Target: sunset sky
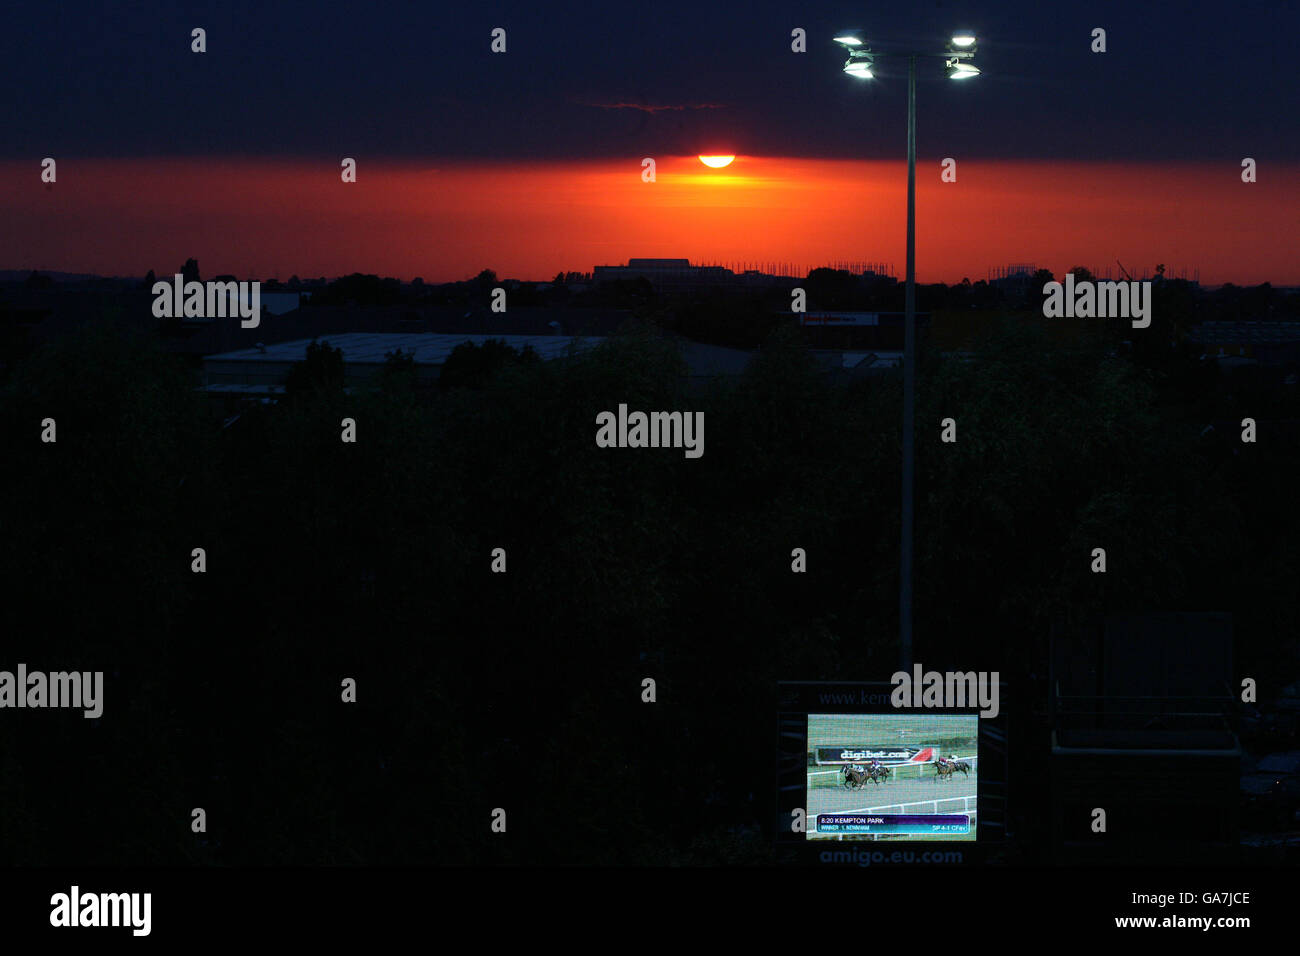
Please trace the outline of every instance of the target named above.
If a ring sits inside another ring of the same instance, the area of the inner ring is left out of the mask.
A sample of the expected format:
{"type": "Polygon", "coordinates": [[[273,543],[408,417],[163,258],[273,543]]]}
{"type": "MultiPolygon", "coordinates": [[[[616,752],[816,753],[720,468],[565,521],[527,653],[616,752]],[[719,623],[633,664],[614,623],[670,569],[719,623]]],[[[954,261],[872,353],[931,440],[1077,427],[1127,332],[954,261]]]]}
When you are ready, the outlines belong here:
{"type": "Polygon", "coordinates": [[[864,24],[862,4],[690,4],[673,1],[641,5],[507,4],[469,9],[380,3],[354,7],[251,3],[22,6],[4,37],[6,135],[0,143],[0,268],[117,274],[169,273],[193,255],[206,274],[331,276],[358,271],[433,281],[465,278],[490,267],[504,277],[537,278],[645,257],[788,262],[804,268],[836,260],[904,262],[906,67],[884,59],[875,82],[847,78],[832,34],[860,23],[880,50],[935,49],[958,26],[977,32],[982,77],[958,84],[943,80],[941,60],[923,59],[918,87],[918,280],[982,279],[990,268],[1028,261],[1060,273],[1075,265],[1199,271],[1203,282],[1300,284],[1295,225],[1300,207],[1300,87],[1288,68],[1300,17],[1293,5],[1236,3],[1206,5],[1083,3],[918,4],[880,11],[864,24]],[[737,153],[735,164],[715,171],[698,162],[699,153],[737,153]],[[40,183],[40,159],[58,160],[57,184],[40,183]],[[190,29],[207,29],[207,53],[190,53],[190,29]],[[358,182],[340,182],[341,158],[357,158],[358,182]],[[507,29],[507,53],[490,53],[491,30],[507,29]],[[1094,27],[1107,29],[1107,53],[1089,52],[1094,27]],[[944,157],[957,160],[957,182],[939,182],[944,157]],[[1259,164],[1258,183],[1240,181],[1245,156],[1259,164]],[[807,31],[807,53],[789,49],[795,27],[807,31]],[[641,181],[644,157],[656,158],[657,182],[641,181]]]}
{"type": "MultiPolygon", "coordinates": [[[[710,170],[693,157],[660,157],[656,183],[642,183],[638,161],[361,165],[356,185],[342,186],[332,166],[305,162],[166,160],[65,161],[53,190],[13,185],[33,177],[11,162],[2,166],[6,217],[13,225],[0,240],[0,259],[7,267],[133,275],[176,270],[188,255],[196,257],[207,274],[316,277],[360,271],[433,281],[464,278],[491,267],[504,277],[543,278],[637,257],[688,257],[694,262],[749,260],[792,262],[802,268],[847,258],[904,264],[906,166],[901,162],[741,157],[725,170],[710,170]]],[[[1263,184],[1243,185],[1233,170],[1206,163],[1173,164],[959,161],[956,183],[941,183],[939,158],[921,160],[918,178],[918,281],[984,279],[988,267],[1030,261],[1059,273],[1078,264],[1103,272],[1118,259],[1130,270],[1199,268],[1204,283],[1300,282],[1294,237],[1300,194],[1300,164],[1278,169],[1263,184]]]]}

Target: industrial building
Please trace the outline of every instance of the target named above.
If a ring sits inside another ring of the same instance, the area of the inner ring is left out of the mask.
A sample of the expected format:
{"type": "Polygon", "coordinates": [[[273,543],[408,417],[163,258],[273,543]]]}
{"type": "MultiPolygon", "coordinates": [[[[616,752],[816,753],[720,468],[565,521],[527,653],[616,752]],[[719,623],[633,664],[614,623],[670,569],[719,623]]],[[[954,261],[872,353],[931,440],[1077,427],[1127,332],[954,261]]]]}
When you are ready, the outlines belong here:
{"type": "MultiPolygon", "coordinates": [[[[322,341],[343,352],[345,388],[363,384],[383,368],[390,354],[398,350],[413,356],[418,382],[436,382],[442,366],[455,348],[467,342],[480,345],[490,339],[496,339],[515,349],[530,347],[544,360],[551,360],[600,343],[604,339],[549,335],[513,335],[402,333],[370,333],[355,332],[332,335],[322,341]]],[[[284,382],[294,364],[303,361],[312,340],[301,339],[206,356],[203,360],[203,387],[209,394],[271,398],[282,395],[284,382]]]]}

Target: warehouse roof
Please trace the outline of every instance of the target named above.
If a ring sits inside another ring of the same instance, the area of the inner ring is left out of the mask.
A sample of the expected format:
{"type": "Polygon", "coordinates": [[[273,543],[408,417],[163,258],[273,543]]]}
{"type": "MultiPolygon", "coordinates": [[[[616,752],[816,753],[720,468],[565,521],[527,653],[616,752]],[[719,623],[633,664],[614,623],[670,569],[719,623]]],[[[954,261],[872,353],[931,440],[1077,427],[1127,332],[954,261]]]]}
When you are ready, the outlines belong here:
{"type": "MultiPolygon", "coordinates": [[[[442,365],[456,347],[470,341],[479,346],[490,339],[499,340],[518,350],[530,345],[543,360],[564,356],[572,343],[576,348],[591,347],[603,339],[553,335],[432,334],[423,332],[401,333],[361,333],[336,334],[323,337],[319,340],[343,351],[344,362],[351,364],[384,364],[387,355],[399,349],[407,353],[413,352],[416,365],[442,365]]],[[[222,353],[208,356],[209,360],[283,363],[301,361],[311,340],[301,339],[292,341],[222,353]]]]}

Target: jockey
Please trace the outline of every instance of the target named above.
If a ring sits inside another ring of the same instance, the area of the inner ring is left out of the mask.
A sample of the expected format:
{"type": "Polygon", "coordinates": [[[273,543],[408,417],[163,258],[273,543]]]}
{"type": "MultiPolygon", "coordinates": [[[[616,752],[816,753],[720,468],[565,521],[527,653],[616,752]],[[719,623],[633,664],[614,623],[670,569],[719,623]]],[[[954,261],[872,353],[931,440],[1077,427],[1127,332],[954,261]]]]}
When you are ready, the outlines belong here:
{"type": "Polygon", "coordinates": [[[871,762],[871,768],[874,772],[880,768],[879,759],[873,758],[871,762]]]}

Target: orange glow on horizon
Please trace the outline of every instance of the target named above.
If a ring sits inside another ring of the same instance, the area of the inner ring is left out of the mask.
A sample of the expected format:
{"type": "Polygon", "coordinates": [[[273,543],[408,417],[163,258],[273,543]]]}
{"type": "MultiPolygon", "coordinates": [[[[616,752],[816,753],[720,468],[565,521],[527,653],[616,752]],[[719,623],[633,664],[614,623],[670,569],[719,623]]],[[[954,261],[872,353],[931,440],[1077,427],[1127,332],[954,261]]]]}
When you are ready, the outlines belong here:
{"type": "MultiPolygon", "coordinates": [[[[59,182],[47,188],[24,162],[0,162],[0,217],[11,225],[0,233],[0,269],[170,276],[192,255],[206,277],[226,273],[257,278],[329,277],[358,272],[437,282],[469,278],[490,267],[500,276],[536,280],[639,257],[689,258],[693,262],[784,262],[803,269],[842,260],[887,261],[901,277],[905,262],[906,167],[902,161],[858,161],[746,156],[742,171],[701,169],[698,156],[658,157],[655,181],[643,181],[640,160],[497,162],[370,162],[354,184],[342,184],[333,160],[68,159],[59,182]]],[[[1300,163],[1248,186],[1213,163],[1088,163],[966,159],[959,183],[941,183],[937,157],[918,164],[917,269],[919,282],[979,281],[993,267],[1028,261],[1060,275],[1075,265],[1104,271],[1118,259],[1138,273],[1166,263],[1169,275],[1199,267],[1202,283],[1300,285],[1300,266],[1287,242],[1300,204],[1300,163]]]]}

